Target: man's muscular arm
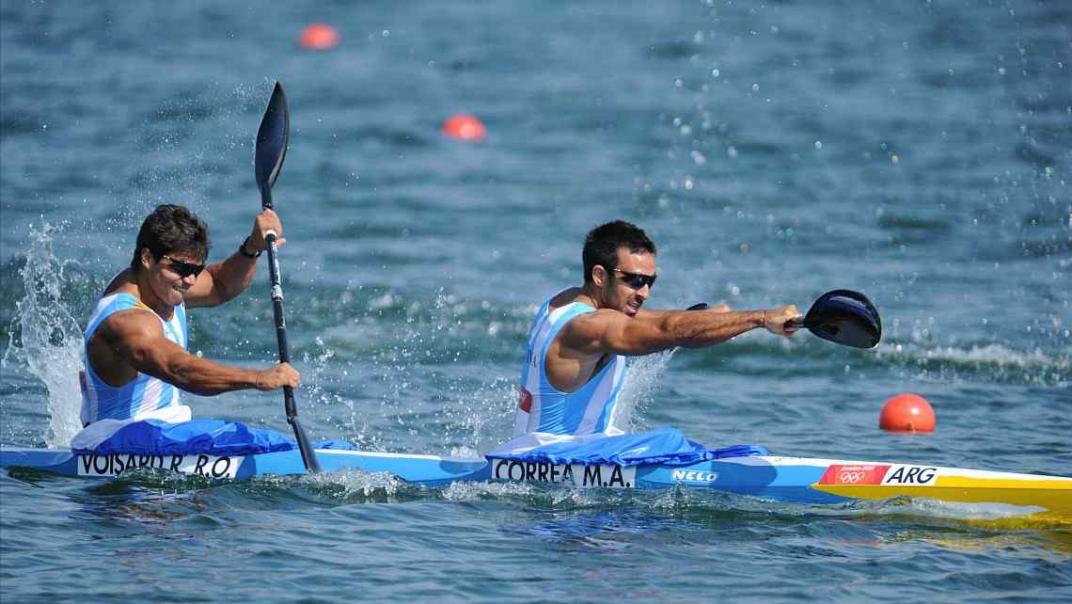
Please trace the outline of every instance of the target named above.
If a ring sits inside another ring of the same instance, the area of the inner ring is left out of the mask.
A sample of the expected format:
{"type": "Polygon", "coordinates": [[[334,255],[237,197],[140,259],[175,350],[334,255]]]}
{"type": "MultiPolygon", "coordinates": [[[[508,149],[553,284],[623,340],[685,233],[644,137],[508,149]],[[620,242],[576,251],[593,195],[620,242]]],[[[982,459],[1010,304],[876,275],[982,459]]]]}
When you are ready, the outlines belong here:
{"type": "Polygon", "coordinates": [[[564,346],[585,354],[611,353],[635,356],[648,354],[679,346],[693,348],[714,345],[756,328],[763,327],[776,334],[790,336],[797,330],[793,327],[786,327],[787,322],[801,315],[794,305],[771,310],[726,312],[720,308],[703,311],[650,311],[631,318],[615,310],[601,310],[578,317],[570,322],[563,330],[561,342],[564,346]]]}
{"type": "MultiPolygon", "coordinates": [[[[681,312],[677,310],[654,310],[641,308],[637,311],[636,318],[659,319],[664,318],[669,314],[681,312]]],[[[720,304],[714,307],[694,309],[686,309],[693,312],[704,310],[721,313],[730,312],[731,308],[725,304],[720,304]]]]}
{"type": "Polygon", "coordinates": [[[113,351],[122,359],[138,371],[155,377],[190,392],[201,395],[212,395],[235,390],[254,388],[261,390],[271,390],[287,385],[298,386],[299,374],[288,364],[280,364],[267,370],[257,370],[226,366],[197,357],[166,338],[158,318],[148,311],[128,311],[110,316],[98,330],[113,351]]]}

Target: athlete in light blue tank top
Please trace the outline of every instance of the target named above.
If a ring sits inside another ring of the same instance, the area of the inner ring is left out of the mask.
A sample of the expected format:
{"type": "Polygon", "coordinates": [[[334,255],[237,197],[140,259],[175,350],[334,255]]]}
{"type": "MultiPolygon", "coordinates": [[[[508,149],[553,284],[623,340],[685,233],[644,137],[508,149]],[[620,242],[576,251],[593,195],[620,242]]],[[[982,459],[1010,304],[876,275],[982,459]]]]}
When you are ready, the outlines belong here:
{"type": "Polygon", "coordinates": [[[625,373],[625,357],[615,354],[580,388],[573,392],[565,392],[553,386],[546,374],[546,360],[548,349],[563,327],[576,317],[597,310],[590,305],[580,302],[573,302],[556,309],[550,309],[554,295],[542,305],[531,327],[525,359],[521,373],[521,401],[516,418],[515,435],[531,432],[578,435],[599,433],[620,434],[621,430],[613,424],[614,414],[625,373]]]}
{"type": "Polygon", "coordinates": [[[801,313],[792,305],[775,309],[734,312],[725,306],[699,311],[651,311],[642,309],[656,280],[655,245],[639,227],[623,221],[611,221],[588,232],[582,254],[584,273],[584,284],[560,292],[542,304],[531,327],[520,382],[520,397],[516,414],[514,438],[498,447],[495,452],[517,452],[544,444],[580,438],[591,440],[620,433],[627,418],[616,417],[626,369],[625,356],[641,356],[680,346],[701,347],[714,345],[756,328],[764,328],[777,335],[792,336],[801,313]]]}
{"type": "MultiPolygon", "coordinates": [[[[84,340],[85,381],[83,391],[81,419],[84,426],[102,419],[136,419],[165,408],[179,405],[179,389],[157,378],[139,372],[133,380],[121,386],[112,386],[99,377],[93,367],[85,348],[101,323],[115,313],[135,309],[153,311],[129,293],[114,293],[101,299],[89,320],[84,340]]],[[[185,304],[178,304],[170,321],[159,317],[166,339],[186,349],[188,344],[188,330],[186,318],[185,304]]]]}
{"type": "Polygon", "coordinates": [[[208,227],[186,208],[176,205],[160,205],[142,222],[130,266],[112,280],[88,321],[84,344],[83,403],[80,415],[85,428],[72,439],[72,446],[91,450],[123,425],[143,418],[173,423],[190,420],[190,409],[179,402],[181,390],[207,396],[243,389],[271,390],[299,385],[299,374],[287,363],[280,363],[263,370],[219,364],[189,353],[186,308],[219,306],[247,289],[256,271],[256,259],[267,246],[269,233],[277,235],[279,244],[283,243],[281,222],[273,210],[264,210],[256,216],[251,234],[229,257],[210,265],[205,262],[208,254],[208,227]]]}

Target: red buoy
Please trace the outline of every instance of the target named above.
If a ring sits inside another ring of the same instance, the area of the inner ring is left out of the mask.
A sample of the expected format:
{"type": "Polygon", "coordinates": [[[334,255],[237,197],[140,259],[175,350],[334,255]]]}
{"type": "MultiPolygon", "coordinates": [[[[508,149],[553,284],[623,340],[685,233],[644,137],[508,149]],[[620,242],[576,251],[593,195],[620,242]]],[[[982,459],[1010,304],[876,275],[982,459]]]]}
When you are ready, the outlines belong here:
{"type": "Polygon", "coordinates": [[[936,424],[936,417],[933,408],[926,399],[919,395],[911,393],[901,393],[887,400],[881,412],[879,424],[882,430],[904,432],[934,432],[936,424]]]}
{"type": "Polygon", "coordinates": [[[446,135],[456,139],[470,141],[476,141],[483,140],[486,135],[486,129],[483,123],[474,116],[466,114],[456,114],[447,119],[442,126],[442,132],[446,135]]]}
{"type": "Polygon", "coordinates": [[[321,23],[313,23],[302,30],[299,39],[299,45],[303,48],[313,50],[327,50],[336,47],[339,43],[341,37],[338,31],[329,25],[321,23]]]}

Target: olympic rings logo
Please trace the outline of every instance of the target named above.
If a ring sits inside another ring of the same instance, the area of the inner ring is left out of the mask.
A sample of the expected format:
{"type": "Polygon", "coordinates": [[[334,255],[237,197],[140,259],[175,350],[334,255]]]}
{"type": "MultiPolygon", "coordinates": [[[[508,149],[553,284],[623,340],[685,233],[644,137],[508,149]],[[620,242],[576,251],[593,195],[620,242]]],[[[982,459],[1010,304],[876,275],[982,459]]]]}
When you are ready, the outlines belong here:
{"type": "Polygon", "coordinates": [[[838,476],[839,483],[854,484],[861,482],[867,475],[867,473],[862,471],[841,471],[838,476]]]}

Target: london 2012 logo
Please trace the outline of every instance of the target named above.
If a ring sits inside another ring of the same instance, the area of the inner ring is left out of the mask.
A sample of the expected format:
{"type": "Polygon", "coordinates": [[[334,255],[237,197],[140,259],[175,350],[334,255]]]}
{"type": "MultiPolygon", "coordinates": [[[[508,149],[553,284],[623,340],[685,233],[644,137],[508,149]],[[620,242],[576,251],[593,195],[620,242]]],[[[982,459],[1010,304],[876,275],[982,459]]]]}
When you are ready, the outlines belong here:
{"type": "Polygon", "coordinates": [[[890,467],[886,464],[832,464],[826,469],[818,484],[857,485],[876,485],[881,483],[890,467]]]}

